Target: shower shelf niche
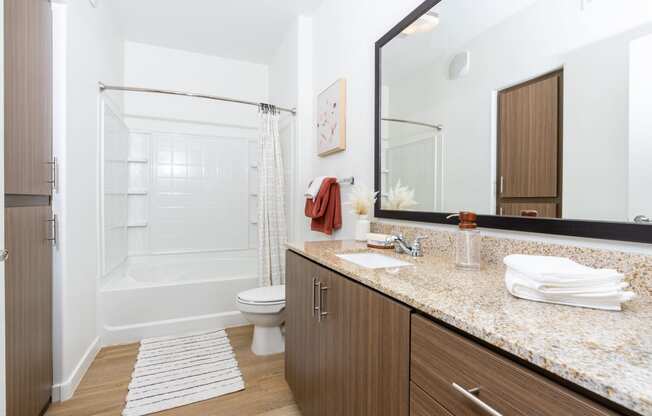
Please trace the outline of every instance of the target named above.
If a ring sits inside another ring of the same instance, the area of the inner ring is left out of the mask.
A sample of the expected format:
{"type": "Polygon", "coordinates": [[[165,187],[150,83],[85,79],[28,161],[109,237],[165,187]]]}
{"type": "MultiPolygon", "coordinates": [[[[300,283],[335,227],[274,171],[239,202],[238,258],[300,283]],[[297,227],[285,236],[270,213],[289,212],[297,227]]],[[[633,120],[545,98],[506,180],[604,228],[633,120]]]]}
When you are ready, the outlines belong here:
{"type": "Polygon", "coordinates": [[[146,189],[131,189],[129,190],[128,191],[128,195],[146,195],[148,194],[148,190],[146,189]]]}
{"type": "Polygon", "coordinates": [[[129,228],[143,228],[148,226],[148,223],[145,221],[139,221],[141,222],[136,222],[130,223],[126,226],[129,228]]]}

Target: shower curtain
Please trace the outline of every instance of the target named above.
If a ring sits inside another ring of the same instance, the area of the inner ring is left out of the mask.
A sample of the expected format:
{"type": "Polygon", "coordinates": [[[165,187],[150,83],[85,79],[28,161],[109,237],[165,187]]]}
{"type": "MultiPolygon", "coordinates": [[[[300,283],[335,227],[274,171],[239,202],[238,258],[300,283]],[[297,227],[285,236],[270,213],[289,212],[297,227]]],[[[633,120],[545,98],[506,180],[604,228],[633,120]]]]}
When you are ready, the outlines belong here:
{"type": "Polygon", "coordinates": [[[261,104],[259,113],[261,118],[260,127],[260,137],[258,145],[258,168],[259,178],[258,201],[258,272],[261,286],[265,286],[285,284],[285,243],[287,238],[284,199],[284,174],[281,145],[279,137],[279,112],[274,106],[261,104]]]}

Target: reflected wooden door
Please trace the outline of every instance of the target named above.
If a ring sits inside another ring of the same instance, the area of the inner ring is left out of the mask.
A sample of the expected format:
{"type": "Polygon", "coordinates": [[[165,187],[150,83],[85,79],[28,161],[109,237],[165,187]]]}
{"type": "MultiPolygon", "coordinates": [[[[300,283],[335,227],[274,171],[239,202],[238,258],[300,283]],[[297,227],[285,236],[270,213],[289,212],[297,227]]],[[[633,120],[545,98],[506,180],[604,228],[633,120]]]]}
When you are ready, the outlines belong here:
{"type": "Polygon", "coordinates": [[[557,71],[499,92],[498,99],[498,182],[497,205],[500,215],[514,215],[513,207],[534,204],[540,208],[545,207],[545,216],[559,217],[561,213],[562,167],[562,116],[563,72],[557,71]],[[554,204],[554,213],[549,210],[554,204]]]}

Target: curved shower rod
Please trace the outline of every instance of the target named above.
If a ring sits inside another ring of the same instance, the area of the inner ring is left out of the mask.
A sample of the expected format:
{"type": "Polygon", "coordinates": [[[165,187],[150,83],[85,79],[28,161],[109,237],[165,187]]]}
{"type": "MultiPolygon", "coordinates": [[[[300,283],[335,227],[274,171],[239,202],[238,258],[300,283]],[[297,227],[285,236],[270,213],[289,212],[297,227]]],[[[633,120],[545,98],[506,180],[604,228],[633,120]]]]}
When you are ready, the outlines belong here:
{"type": "MultiPolygon", "coordinates": [[[[99,88],[101,92],[108,90],[121,91],[152,93],[182,96],[228,102],[236,103],[260,107],[261,103],[211,95],[202,94],[179,91],[136,87],[118,86],[106,85],[99,81],[99,88]]],[[[275,107],[280,111],[291,113],[292,115],[296,115],[296,109],[294,108],[290,109],[281,107],[275,107]]]]}
{"type": "Polygon", "coordinates": [[[439,131],[443,131],[443,125],[441,124],[430,124],[426,123],[407,120],[402,119],[390,118],[381,118],[382,121],[396,122],[400,123],[416,125],[430,128],[435,129],[439,131]]]}

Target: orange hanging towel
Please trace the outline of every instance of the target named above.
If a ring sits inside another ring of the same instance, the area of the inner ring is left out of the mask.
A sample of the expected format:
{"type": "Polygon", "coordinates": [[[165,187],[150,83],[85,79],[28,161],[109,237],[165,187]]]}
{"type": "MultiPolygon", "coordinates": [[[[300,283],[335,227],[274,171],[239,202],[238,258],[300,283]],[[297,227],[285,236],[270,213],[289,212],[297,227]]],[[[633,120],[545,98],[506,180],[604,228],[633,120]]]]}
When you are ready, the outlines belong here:
{"type": "Polygon", "coordinates": [[[331,236],[333,230],[341,229],[342,223],[341,206],[340,187],[336,178],[329,177],[323,180],[315,200],[308,198],[305,205],[305,216],[312,218],[311,225],[311,230],[321,232],[331,236]]]}

